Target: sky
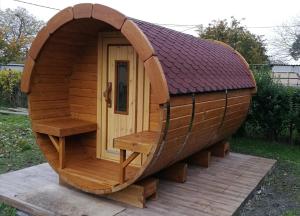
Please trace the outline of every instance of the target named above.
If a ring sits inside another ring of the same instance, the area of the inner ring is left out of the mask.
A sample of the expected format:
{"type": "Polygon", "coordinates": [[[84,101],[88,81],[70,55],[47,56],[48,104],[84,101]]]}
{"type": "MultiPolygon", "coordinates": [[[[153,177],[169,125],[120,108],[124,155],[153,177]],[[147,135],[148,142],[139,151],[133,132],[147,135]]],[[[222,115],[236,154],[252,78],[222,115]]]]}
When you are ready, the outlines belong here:
{"type": "MultiPolygon", "coordinates": [[[[202,24],[206,26],[213,20],[224,19],[228,19],[232,16],[238,19],[245,19],[242,23],[252,32],[259,35],[264,35],[267,44],[267,48],[271,49],[269,44],[275,38],[275,28],[268,28],[271,26],[280,26],[284,23],[289,23],[297,17],[300,17],[300,0],[246,0],[184,0],[186,1],[179,0],[113,0],[51,0],[22,0],[24,1],[38,4],[60,9],[79,3],[89,2],[102,4],[113,8],[128,16],[154,23],[163,24],[190,25],[197,25],[202,24]],[[269,27],[267,28],[260,28],[262,27],[269,27]]],[[[0,9],[23,7],[39,19],[46,21],[50,19],[58,11],[25,4],[11,0],[0,0],[0,9]]],[[[186,26],[181,27],[170,27],[176,30],[183,31],[188,34],[197,35],[196,31],[186,26]]]]}

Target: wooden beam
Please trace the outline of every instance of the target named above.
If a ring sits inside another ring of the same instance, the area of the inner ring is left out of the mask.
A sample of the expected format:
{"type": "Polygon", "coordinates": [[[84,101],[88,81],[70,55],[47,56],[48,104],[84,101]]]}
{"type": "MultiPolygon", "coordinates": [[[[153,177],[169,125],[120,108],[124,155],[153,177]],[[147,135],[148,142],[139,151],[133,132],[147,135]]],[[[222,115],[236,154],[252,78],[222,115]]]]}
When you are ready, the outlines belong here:
{"type": "Polygon", "coordinates": [[[158,173],[158,177],[166,180],[173,181],[179,183],[183,183],[186,181],[187,177],[187,163],[185,163],[179,162],[165,169],[158,173]]]}
{"type": "Polygon", "coordinates": [[[136,183],[136,184],[144,187],[144,196],[146,199],[150,198],[156,200],[157,198],[157,192],[159,180],[155,178],[150,177],[145,179],[144,179],[136,183]]]}
{"type": "Polygon", "coordinates": [[[126,150],[120,149],[120,175],[119,179],[120,183],[124,183],[126,179],[126,167],[141,153],[135,152],[133,152],[126,160],[126,150]]]}
{"type": "Polygon", "coordinates": [[[34,59],[31,58],[31,56],[27,56],[27,57],[24,68],[22,75],[21,84],[21,91],[28,94],[29,92],[30,94],[31,80],[32,73],[35,63],[34,59]]]}
{"type": "Polygon", "coordinates": [[[119,12],[113,9],[103,5],[99,4],[94,4],[93,7],[92,14],[92,18],[102,21],[109,24],[115,28],[119,30],[120,30],[122,26],[126,19],[126,16],[119,12]]]}
{"type": "Polygon", "coordinates": [[[28,52],[28,56],[29,56],[34,60],[36,60],[40,51],[44,45],[45,43],[48,39],[50,35],[50,34],[46,26],[44,26],[38,33],[33,42],[28,52]]]}
{"type": "Polygon", "coordinates": [[[167,82],[161,65],[160,62],[156,56],[152,56],[151,58],[147,59],[144,63],[145,68],[145,72],[149,79],[151,84],[151,94],[153,95],[151,99],[152,103],[156,103],[160,104],[168,102],[170,98],[169,93],[167,82]]]}
{"type": "Polygon", "coordinates": [[[135,152],[133,152],[123,163],[122,165],[124,169],[125,168],[141,153],[135,152]]]}
{"type": "Polygon", "coordinates": [[[47,28],[50,34],[54,33],[58,28],[70,21],[73,20],[73,9],[72,7],[68,7],[60,11],[53,17],[49,20],[47,24],[47,28]]]}
{"type": "Polygon", "coordinates": [[[199,165],[199,166],[208,168],[211,160],[211,152],[206,150],[202,150],[204,151],[201,151],[191,156],[187,159],[187,162],[194,165],[199,165]]]}
{"type": "Polygon", "coordinates": [[[59,168],[61,169],[65,168],[65,137],[60,137],[59,140],[59,168]]]}
{"type": "Polygon", "coordinates": [[[129,186],[123,190],[106,195],[106,197],[112,200],[118,201],[135,207],[142,208],[146,207],[146,199],[149,198],[156,197],[157,192],[158,180],[159,179],[152,178],[148,178],[146,179],[129,186]]]}
{"type": "Polygon", "coordinates": [[[90,18],[92,15],[92,11],[93,5],[89,3],[80,3],[82,4],[77,4],[73,6],[74,19],[86,18],[90,18]]]}
{"type": "Polygon", "coordinates": [[[49,135],[48,136],[55,148],[56,148],[57,152],[59,152],[59,142],[58,144],[59,140],[58,142],[57,138],[53,137],[55,136],[49,135]]]}
{"type": "Polygon", "coordinates": [[[120,172],[119,181],[120,183],[124,183],[125,179],[125,168],[123,166],[124,161],[126,160],[126,150],[124,150],[120,149],[120,172]]]}
{"type": "Polygon", "coordinates": [[[132,45],[137,52],[142,61],[144,61],[153,56],[155,52],[154,49],[148,39],[145,35],[140,29],[134,22],[133,20],[127,19],[124,23],[121,30],[122,33],[128,40],[132,45]]]}
{"type": "Polygon", "coordinates": [[[228,154],[229,154],[230,147],[229,142],[225,141],[222,141],[214,145],[210,148],[211,154],[213,156],[220,157],[224,157],[228,154]]]}

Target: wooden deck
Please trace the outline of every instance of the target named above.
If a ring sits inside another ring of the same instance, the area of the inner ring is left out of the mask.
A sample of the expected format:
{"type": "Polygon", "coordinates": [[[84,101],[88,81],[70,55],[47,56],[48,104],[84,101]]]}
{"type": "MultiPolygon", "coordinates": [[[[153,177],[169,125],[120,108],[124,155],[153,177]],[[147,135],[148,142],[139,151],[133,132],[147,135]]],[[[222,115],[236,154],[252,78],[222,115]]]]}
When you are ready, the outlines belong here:
{"type": "Polygon", "coordinates": [[[47,164],[40,165],[13,172],[0,175],[0,200],[8,204],[35,215],[116,215],[120,216],[133,215],[147,215],[151,216],[172,215],[213,215],[217,216],[232,215],[243,203],[275,164],[274,160],[251,156],[232,153],[224,158],[219,158],[213,157],[209,168],[202,168],[195,166],[188,166],[188,177],[186,183],[176,183],[160,180],[157,200],[151,200],[147,202],[147,208],[143,209],[135,208],[99,197],[80,192],[80,191],[69,189],[58,185],[58,177],[47,164]]]}

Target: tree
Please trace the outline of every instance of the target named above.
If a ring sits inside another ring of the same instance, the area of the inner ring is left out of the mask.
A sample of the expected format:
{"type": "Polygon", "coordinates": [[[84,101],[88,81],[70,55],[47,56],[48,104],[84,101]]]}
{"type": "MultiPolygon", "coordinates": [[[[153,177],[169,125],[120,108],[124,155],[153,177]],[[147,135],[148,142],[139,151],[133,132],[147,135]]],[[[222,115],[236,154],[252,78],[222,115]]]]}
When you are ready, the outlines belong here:
{"type": "Polygon", "coordinates": [[[38,20],[25,9],[23,8],[18,8],[13,10],[7,9],[4,11],[0,10],[0,63],[19,62],[19,63],[24,61],[26,54],[29,48],[32,41],[36,35],[39,30],[44,24],[42,21],[38,20]]]}
{"type": "Polygon", "coordinates": [[[289,51],[294,60],[298,60],[300,57],[300,34],[297,34],[296,37],[295,41],[292,44],[291,49],[290,47],[289,51]]]}
{"type": "Polygon", "coordinates": [[[266,50],[264,42],[261,36],[256,35],[247,30],[246,27],[241,25],[241,21],[239,21],[232,16],[230,22],[227,21],[227,19],[221,20],[215,20],[210,23],[207,28],[203,28],[201,25],[198,30],[200,38],[208,39],[212,39],[216,40],[221,41],[229,45],[239,52],[246,60],[250,64],[263,64],[267,62],[268,58],[266,54],[266,50]]]}
{"type": "Polygon", "coordinates": [[[271,53],[272,59],[277,60],[288,62],[292,60],[298,60],[300,57],[300,19],[294,18],[293,20],[288,23],[284,24],[283,24],[279,27],[275,28],[275,33],[273,38],[271,42],[271,53]]]}

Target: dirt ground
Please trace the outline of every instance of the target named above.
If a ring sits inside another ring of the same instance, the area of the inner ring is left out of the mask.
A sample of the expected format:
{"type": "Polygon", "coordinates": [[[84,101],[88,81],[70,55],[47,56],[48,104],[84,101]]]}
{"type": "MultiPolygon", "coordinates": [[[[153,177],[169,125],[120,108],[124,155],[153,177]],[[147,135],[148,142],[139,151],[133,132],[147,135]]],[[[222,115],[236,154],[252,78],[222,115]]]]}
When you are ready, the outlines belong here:
{"type": "Polygon", "coordinates": [[[256,190],[254,194],[245,204],[236,215],[247,216],[300,216],[300,167],[298,164],[294,164],[290,162],[277,162],[276,166],[270,175],[267,176],[262,183],[262,185],[256,190]]]}

